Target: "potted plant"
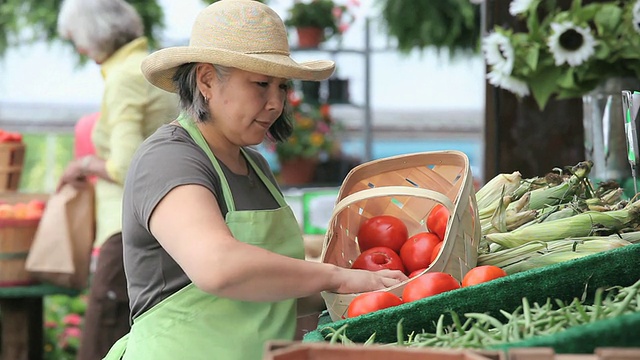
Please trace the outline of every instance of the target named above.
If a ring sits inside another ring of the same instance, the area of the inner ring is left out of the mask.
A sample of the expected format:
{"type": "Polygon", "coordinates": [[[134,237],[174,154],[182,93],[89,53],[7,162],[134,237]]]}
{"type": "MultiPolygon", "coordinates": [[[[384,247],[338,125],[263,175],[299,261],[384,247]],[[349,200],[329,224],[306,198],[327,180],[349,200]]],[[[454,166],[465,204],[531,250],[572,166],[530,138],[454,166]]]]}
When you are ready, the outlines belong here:
{"type": "Polygon", "coordinates": [[[296,29],[298,36],[298,46],[302,48],[312,48],[316,47],[322,42],[335,35],[341,34],[347,28],[349,23],[353,21],[353,18],[348,11],[347,7],[343,5],[338,5],[331,0],[317,0],[305,1],[297,0],[289,10],[289,16],[285,21],[285,25],[296,29]]]}
{"type": "Polygon", "coordinates": [[[579,98],[612,77],[625,77],[640,78],[640,68],[638,60],[640,56],[640,1],[601,1],[583,5],[581,0],[572,1],[569,7],[561,7],[553,0],[521,1],[511,1],[509,13],[527,24],[523,31],[497,26],[482,40],[484,53],[489,72],[487,78],[491,85],[510,91],[520,98],[532,95],[540,109],[544,109],[548,100],[554,97],[560,99],[579,98]],[[538,16],[541,11],[546,15],[538,16]]]}
{"type": "MultiPolygon", "coordinates": [[[[627,148],[621,90],[640,90],[640,1],[528,0],[510,1],[509,13],[513,18],[511,26],[496,26],[482,40],[489,84],[514,94],[521,102],[521,107],[526,111],[517,111],[519,118],[515,121],[524,124],[535,124],[538,135],[544,132],[555,138],[554,145],[559,138],[565,145],[581,141],[584,148],[584,159],[594,161],[594,167],[589,176],[596,182],[614,180],[624,184],[633,184],[627,148]],[[582,99],[582,121],[571,122],[574,115],[558,104],[572,99],[582,99]],[[571,133],[581,134],[572,140],[571,133]],[[530,108],[529,103],[535,103],[536,108],[530,108]],[[556,133],[570,136],[556,137],[556,133]]],[[[521,149],[532,149],[541,141],[527,130],[519,136],[521,149]]],[[[569,154],[573,151],[557,151],[562,154],[569,154]]],[[[628,141],[639,141],[637,136],[628,141]]]]}
{"type": "Polygon", "coordinates": [[[275,143],[270,146],[276,154],[280,164],[280,176],[283,183],[290,185],[308,183],[313,180],[316,166],[320,161],[328,159],[337,145],[337,125],[330,116],[329,106],[325,104],[313,104],[303,103],[292,91],[289,96],[290,113],[294,121],[293,128],[293,134],[285,142],[275,143]]]}

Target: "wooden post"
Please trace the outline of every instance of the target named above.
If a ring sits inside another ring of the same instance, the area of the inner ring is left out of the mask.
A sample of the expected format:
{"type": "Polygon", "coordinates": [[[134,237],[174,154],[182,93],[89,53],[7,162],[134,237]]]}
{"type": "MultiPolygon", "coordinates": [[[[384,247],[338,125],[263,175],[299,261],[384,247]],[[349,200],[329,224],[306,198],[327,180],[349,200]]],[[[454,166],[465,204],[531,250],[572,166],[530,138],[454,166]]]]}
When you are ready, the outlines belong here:
{"type": "MultiPolygon", "coordinates": [[[[486,88],[484,146],[485,150],[484,174],[486,182],[499,173],[510,173],[514,171],[520,171],[524,177],[542,176],[554,168],[577,164],[585,159],[584,134],[582,119],[582,98],[563,100],[551,99],[543,111],[539,110],[532,97],[527,97],[520,101],[510,92],[495,87],[487,83],[486,88]]],[[[483,5],[483,23],[485,33],[491,31],[495,25],[506,26],[516,29],[521,29],[525,26],[508,13],[510,0],[486,0],[483,5]]],[[[557,3],[568,6],[571,1],[561,0],[557,3]]]]}
{"type": "Polygon", "coordinates": [[[14,298],[0,299],[0,310],[2,313],[2,342],[1,346],[2,356],[2,360],[42,360],[43,356],[44,341],[43,334],[43,301],[42,297],[26,297],[24,298],[14,298]]]}

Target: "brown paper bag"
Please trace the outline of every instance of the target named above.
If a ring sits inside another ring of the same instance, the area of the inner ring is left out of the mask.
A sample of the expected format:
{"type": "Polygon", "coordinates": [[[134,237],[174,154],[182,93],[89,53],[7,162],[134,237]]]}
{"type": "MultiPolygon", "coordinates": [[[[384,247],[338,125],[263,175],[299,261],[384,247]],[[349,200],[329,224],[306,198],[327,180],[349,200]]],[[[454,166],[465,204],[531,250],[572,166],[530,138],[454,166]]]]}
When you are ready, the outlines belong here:
{"type": "Polygon", "coordinates": [[[26,269],[38,280],[63,287],[81,290],[85,289],[88,284],[92,248],[94,240],[95,225],[94,210],[94,190],[92,184],[80,190],[66,184],[59,192],[52,195],[49,199],[33,240],[26,262],[26,269]]]}

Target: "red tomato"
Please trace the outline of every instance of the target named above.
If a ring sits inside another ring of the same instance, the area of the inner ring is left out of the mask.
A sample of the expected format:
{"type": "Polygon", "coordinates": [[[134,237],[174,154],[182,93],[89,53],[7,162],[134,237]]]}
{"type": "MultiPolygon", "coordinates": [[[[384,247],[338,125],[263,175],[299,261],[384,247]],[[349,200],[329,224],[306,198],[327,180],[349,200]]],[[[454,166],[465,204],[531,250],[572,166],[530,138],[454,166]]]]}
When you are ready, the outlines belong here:
{"type": "Polygon", "coordinates": [[[408,238],[408,230],[403,221],[393,216],[387,215],[375,216],[365,221],[359,228],[357,235],[360,251],[364,251],[374,247],[383,246],[389,247],[396,252],[399,252],[401,247],[408,238]]]}
{"type": "Polygon", "coordinates": [[[426,270],[426,268],[423,268],[416,270],[412,272],[407,276],[410,278],[412,278],[418,276],[422,271],[426,270]]]}
{"type": "Polygon", "coordinates": [[[444,241],[440,241],[434,248],[431,257],[430,262],[433,263],[437,257],[443,245],[444,241]]]}
{"type": "Polygon", "coordinates": [[[399,297],[392,293],[388,292],[370,292],[361,294],[355,297],[349,305],[347,312],[347,316],[350,318],[362,315],[368,313],[391,307],[400,305],[404,302],[399,297]]]}
{"type": "Polygon", "coordinates": [[[472,268],[463,278],[462,283],[463,287],[474,285],[482,283],[498,278],[508,275],[505,271],[499,267],[491,265],[483,265],[472,268]]]}
{"type": "Polygon", "coordinates": [[[403,292],[402,298],[405,303],[414,301],[448,291],[460,288],[458,281],[449,274],[441,272],[432,272],[413,279],[405,285],[403,292]]]}
{"type": "Polygon", "coordinates": [[[11,134],[7,132],[4,132],[0,133],[0,142],[8,142],[12,141],[11,138],[11,134]]]}
{"type": "Polygon", "coordinates": [[[399,255],[391,249],[386,247],[374,247],[363,252],[357,257],[352,265],[352,269],[361,269],[373,271],[376,271],[384,269],[399,270],[405,273],[405,268],[399,255]]]}
{"type": "Polygon", "coordinates": [[[436,204],[438,205],[434,206],[427,217],[427,227],[430,232],[434,233],[439,236],[442,241],[445,235],[448,221],[449,217],[449,213],[448,209],[441,204],[436,204]]]}
{"type": "Polygon", "coordinates": [[[9,133],[9,141],[20,142],[22,141],[22,134],[18,133],[9,133]]]}
{"type": "Polygon", "coordinates": [[[431,259],[433,251],[436,245],[441,242],[441,239],[435,234],[428,232],[421,232],[410,237],[402,246],[400,252],[400,257],[404,265],[408,272],[412,272],[418,269],[427,268],[431,263],[431,259]]]}

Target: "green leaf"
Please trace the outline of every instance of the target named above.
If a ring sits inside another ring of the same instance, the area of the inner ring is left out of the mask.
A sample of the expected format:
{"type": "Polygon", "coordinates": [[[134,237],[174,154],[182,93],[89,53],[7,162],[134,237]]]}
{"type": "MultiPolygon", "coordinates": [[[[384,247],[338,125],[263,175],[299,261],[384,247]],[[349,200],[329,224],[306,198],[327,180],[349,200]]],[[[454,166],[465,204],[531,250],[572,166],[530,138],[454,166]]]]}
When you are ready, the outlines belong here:
{"type": "Polygon", "coordinates": [[[549,99],[557,89],[556,84],[556,79],[561,75],[562,71],[560,68],[556,67],[543,69],[530,79],[529,84],[532,94],[540,109],[544,109],[549,99]]]}
{"type": "Polygon", "coordinates": [[[574,70],[575,69],[570,67],[567,71],[563,72],[557,79],[557,85],[561,87],[562,88],[572,88],[576,86],[575,79],[574,74],[575,76],[574,70]]]}
{"type": "Polygon", "coordinates": [[[620,26],[622,18],[622,9],[616,5],[610,4],[601,4],[603,5],[598,7],[597,12],[594,13],[593,20],[597,30],[597,33],[605,35],[614,32],[616,28],[620,26]]]}

